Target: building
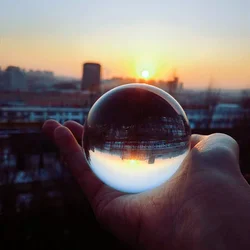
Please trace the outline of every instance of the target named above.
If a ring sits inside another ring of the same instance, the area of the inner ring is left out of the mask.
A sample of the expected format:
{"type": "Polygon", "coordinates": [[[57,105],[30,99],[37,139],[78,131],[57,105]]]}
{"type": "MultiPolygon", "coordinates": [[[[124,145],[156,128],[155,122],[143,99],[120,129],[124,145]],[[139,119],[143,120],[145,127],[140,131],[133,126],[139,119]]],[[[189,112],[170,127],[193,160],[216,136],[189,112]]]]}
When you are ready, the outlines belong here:
{"type": "Polygon", "coordinates": [[[17,102],[21,103],[28,106],[53,107],[70,107],[89,108],[93,104],[96,99],[94,99],[89,91],[69,90],[63,90],[43,91],[37,90],[35,91],[16,92],[6,91],[0,91],[0,105],[5,106],[13,106],[12,103],[17,102]]]}
{"type": "Polygon", "coordinates": [[[89,108],[80,108],[58,107],[45,107],[23,106],[19,107],[0,107],[0,124],[15,123],[36,123],[43,122],[48,119],[54,119],[62,123],[68,120],[73,120],[83,125],[89,111],[89,108]]]}
{"type": "Polygon", "coordinates": [[[45,91],[50,89],[53,88],[55,81],[54,73],[50,71],[43,71],[35,70],[37,71],[31,70],[30,70],[26,72],[27,79],[27,83],[29,90],[33,91],[40,90],[45,91]]]}
{"type": "Polygon", "coordinates": [[[222,104],[218,104],[216,105],[212,116],[212,120],[210,126],[210,128],[214,129],[223,128],[227,128],[227,129],[236,127],[238,125],[243,121],[245,112],[247,115],[247,110],[245,110],[238,104],[224,103],[222,104]]]}
{"type": "Polygon", "coordinates": [[[118,77],[114,77],[110,79],[103,80],[101,86],[101,92],[104,93],[112,89],[113,88],[117,87],[121,85],[132,83],[136,83],[137,81],[137,79],[135,78],[126,78],[118,77]]]}
{"type": "Polygon", "coordinates": [[[195,106],[185,107],[185,111],[189,120],[190,125],[191,129],[231,129],[236,127],[244,123],[244,119],[250,117],[250,109],[244,109],[241,105],[237,104],[229,103],[219,103],[213,107],[206,105],[195,106]]]}
{"type": "Polygon", "coordinates": [[[185,108],[185,112],[189,120],[190,128],[193,129],[204,129],[209,128],[211,118],[213,114],[211,112],[208,105],[195,105],[191,106],[191,105],[185,108]]]}
{"type": "Polygon", "coordinates": [[[11,90],[18,90],[23,91],[27,90],[27,81],[25,72],[22,71],[19,67],[13,66],[8,66],[3,75],[3,79],[4,89],[11,90]]]}
{"type": "Polygon", "coordinates": [[[40,78],[38,77],[49,78],[54,78],[54,73],[51,71],[47,71],[33,70],[29,70],[26,74],[31,77],[36,77],[40,78]]]}
{"type": "Polygon", "coordinates": [[[83,66],[83,71],[82,84],[81,89],[84,90],[90,89],[91,90],[95,92],[99,92],[100,88],[101,76],[101,65],[96,63],[85,63],[83,66]]]}
{"type": "Polygon", "coordinates": [[[2,87],[3,81],[2,83],[3,79],[3,72],[0,66],[0,89],[2,89],[3,85],[2,87]]]}
{"type": "Polygon", "coordinates": [[[81,81],[80,83],[80,81],[76,81],[75,79],[75,81],[71,80],[72,81],[64,81],[56,82],[58,83],[54,84],[53,89],[59,91],[65,91],[80,90],[81,81]]]}

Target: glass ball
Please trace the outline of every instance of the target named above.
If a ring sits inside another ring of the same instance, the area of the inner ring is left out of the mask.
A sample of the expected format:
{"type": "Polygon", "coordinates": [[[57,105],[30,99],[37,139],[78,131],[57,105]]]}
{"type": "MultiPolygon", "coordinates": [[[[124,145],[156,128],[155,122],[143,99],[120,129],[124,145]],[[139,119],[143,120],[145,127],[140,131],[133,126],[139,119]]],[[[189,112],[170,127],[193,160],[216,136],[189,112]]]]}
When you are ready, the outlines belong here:
{"type": "Polygon", "coordinates": [[[180,166],[183,160],[188,153],[190,148],[190,137],[191,133],[189,123],[186,114],[178,102],[170,95],[164,91],[156,87],[146,84],[127,84],[115,88],[102,95],[95,103],[90,110],[85,122],[83,138],[83,151],[89,165],[92,170],[101,181],[113,188],[120,191],[130,193],[137,193],[152,189],[162,184],[170,179],[180,166]]]}

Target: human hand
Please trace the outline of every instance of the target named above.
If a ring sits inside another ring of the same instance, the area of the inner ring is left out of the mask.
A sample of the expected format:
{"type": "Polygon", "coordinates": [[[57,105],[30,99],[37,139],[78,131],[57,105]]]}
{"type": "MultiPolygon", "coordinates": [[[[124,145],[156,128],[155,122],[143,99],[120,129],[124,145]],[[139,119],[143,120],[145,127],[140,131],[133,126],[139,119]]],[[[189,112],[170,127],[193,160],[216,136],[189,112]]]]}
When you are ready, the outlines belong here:
{"type": "Polygon", "coordinates": [[[167,182],[159,187],[149,191],[137,194],[127,194],[114,190],[101,182],[90,169],[83,155],[82,148],[76,141],[81,139],[84,127],[74,121],[66,122],[63,126],[52,120],[48,120],[43,127],[43,131],[53,139],[60,150],[63,157],[88,199],[99,222],[121,240],[136,248],[149,249],[217,249],[237,248],[238,244],[232,237],[230,241],[226,238],[241,232],[241,244],[249,246],[248,235],[241,229],[250,229],[250,223],[248,213],[250,206],[250,190],[248,185],[241,174],[238,162],[238,145],[231,137],[221,134],[214,134],[209,136],[193,135],[191,139],[191,150],[176,174],[167,182]]]}

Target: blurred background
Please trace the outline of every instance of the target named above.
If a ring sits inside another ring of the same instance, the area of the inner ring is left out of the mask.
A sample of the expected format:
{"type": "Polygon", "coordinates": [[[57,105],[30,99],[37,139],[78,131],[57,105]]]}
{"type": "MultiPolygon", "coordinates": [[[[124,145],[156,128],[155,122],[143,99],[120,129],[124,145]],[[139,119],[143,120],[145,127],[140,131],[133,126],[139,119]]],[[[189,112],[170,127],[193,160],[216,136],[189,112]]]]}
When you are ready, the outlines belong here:
{"type": "Polygon", "coordinates": [[[21,240],[26,248],[44,249],[51,245],[51,240],[62,249],[80,249],[88,243],[94,247],[101,243],[112,250],[126,248],[98,225],[84,196],[65,166],[61,163],[59,152],[52,142],[41,133],[42,124],[48,119],[54,119],[62,123],[68,120],[74,120],[83,124],[92,105],[103,93],[117,86],[133,82],[150,84],[159,87],[174,96],[186,111],[193,133],[208,134],[216,132],[226,133],[236,139],[240,147],[240,164],[243,175],[250,182],[250,14],[250,0],[190,0],[186,1],[156,0],[126,0],[92,0],[52,1],[10,0],[1,2],[0,29],[0,178],[0,227],[2,239],[12,241],[21,240]],[[92,241],[93,236],[98,240],[92,241]]]}

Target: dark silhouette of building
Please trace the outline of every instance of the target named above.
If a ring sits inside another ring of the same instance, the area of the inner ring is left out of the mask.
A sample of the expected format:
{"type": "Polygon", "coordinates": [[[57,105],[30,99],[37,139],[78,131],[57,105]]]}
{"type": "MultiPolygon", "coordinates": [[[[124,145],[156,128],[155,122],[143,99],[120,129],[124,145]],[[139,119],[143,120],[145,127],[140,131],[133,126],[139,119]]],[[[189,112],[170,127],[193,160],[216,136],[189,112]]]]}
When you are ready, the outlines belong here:
{"type": "Polygon", "coordinates": [[[86,63],[83,65],[83,69],[82,86],[82,90],[84,90],[88,89],[92,91],[97,92],[100,90],[101,74],[101,65],[96,63],[86,63]]]}
{"type": "Polygon", "coordinates": [[[27,90],[27,81],[25,73],[18,67],[14,66],[8,66],[5,71],[3,76],[4,78],[3,80],[5,89],[10,90],[27,90]]]}

